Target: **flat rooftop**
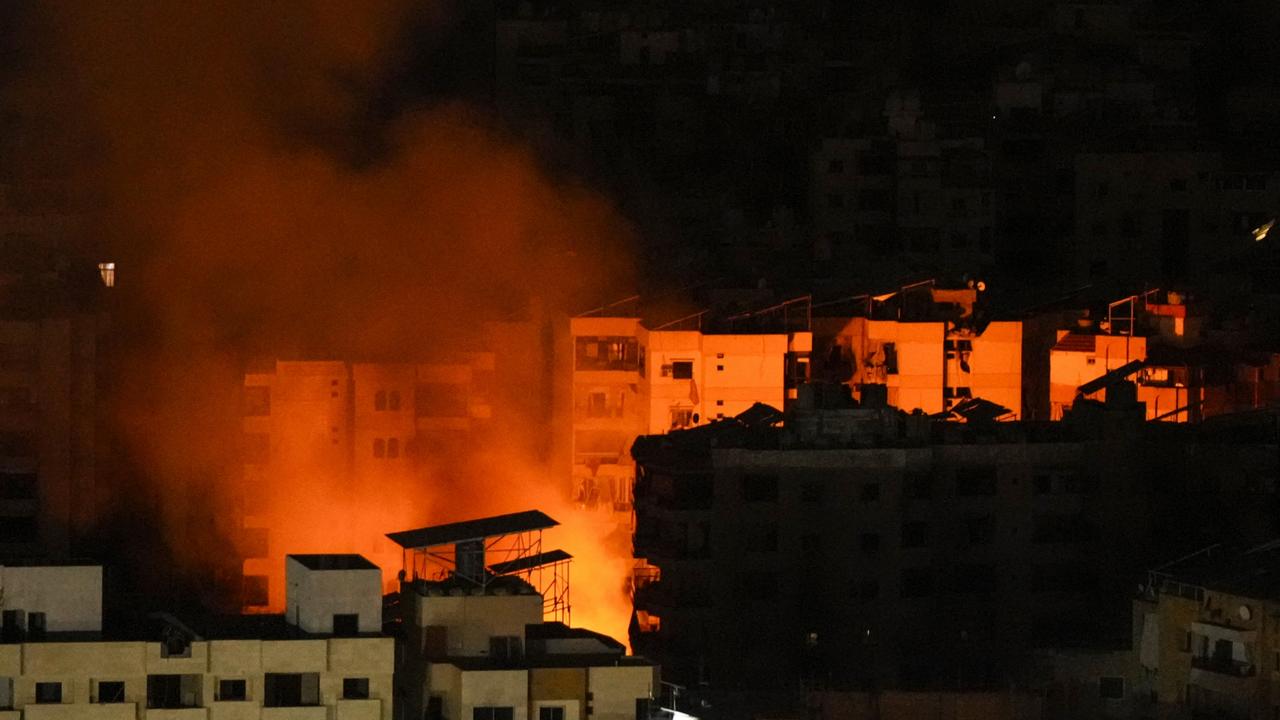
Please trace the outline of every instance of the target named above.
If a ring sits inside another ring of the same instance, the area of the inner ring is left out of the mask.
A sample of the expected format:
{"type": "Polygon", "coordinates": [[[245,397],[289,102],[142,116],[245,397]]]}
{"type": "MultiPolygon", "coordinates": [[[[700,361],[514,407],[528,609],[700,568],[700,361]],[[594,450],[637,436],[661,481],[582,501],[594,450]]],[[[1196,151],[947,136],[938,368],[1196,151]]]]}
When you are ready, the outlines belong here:
{"type": "Polygon", "coordinates": [[[378,566],[362,556],[357,554],[292,554],[287,557],[295,560],[308,569],[320,571],[329,570],[380,570],[378,566]]]}

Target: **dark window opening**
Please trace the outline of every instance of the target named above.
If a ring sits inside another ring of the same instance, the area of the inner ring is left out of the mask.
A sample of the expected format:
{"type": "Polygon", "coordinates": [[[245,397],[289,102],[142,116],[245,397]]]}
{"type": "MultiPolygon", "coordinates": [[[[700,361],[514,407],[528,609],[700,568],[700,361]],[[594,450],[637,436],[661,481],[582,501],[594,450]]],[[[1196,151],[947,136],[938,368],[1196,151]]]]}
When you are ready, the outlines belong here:
{"type": "Polygon", "coordinates": [[[369,688],[369,678],[344,678],[343,683],[343,699],[367,699],[370,697],[369,688]]]}
{"type": "Polygon", "coordinates": [[[221,679],[218,683],[218,689],[216,699],[220,701],[244,701],[247,697],[247,684],[245,679],[221,679]]]}
{"type": "Polygon", "coordinates": [[[45,612],[30,612],[28,615],[27,639],[31,641],[42,641],[46,639],[47,635],[47,616],[45,612]]]}
{"type": "Polygon", "coordinates": [[[125,702],[125,683],[122,681],[99,681],[97,684],[97,702],[105,704],[120,703],[125,702]]]}
{"type": "Polygon", "coordinates": [[[38,704],[57,704],[62,702],[62,683],[58,682],[36,682],[35,702],[38,704]]]}
{"type": "Polygon", "coordinates": [[[672,364],[672,375],[673,379],[693,379],[693,361],[674,361],[672,364]]]}
{"type": "Polygon", "coordinates": [[[514,716],[514,708],[510,707],[488,706],[480,706],[473,708],[473,720],[513,720],[514,716]]]}
{"type": "Polygon", "coordinates": [[[147,675],[147,707],[154,709],[192,708],[201,706],[201,688],[203,684],[203,676],[196,674],[179,675],[175,674],[147,675]]]}
{"type": "Polygon", "coordinates": [[[333,614],[333,635],[341,637],[352,637],[359,634],[359,614],[333,614]]]}
{"type": "Polygon", "coordinates": [[[1099,677],[1099,697],[1103,699],[1124,699],[1124,677],[1099,677]]]}
{"type": "Polygon", "coordinates": [[[319,705],[319,673],[267,673],[264,677],[264,690],[263,703],[264,707],[295,707],[319,705]]]}
{"type": "Polygon", "coordinates": [[[539,708],[538,720],[565,720],[565,708],[561,706],[544,706],[539,708]]]}

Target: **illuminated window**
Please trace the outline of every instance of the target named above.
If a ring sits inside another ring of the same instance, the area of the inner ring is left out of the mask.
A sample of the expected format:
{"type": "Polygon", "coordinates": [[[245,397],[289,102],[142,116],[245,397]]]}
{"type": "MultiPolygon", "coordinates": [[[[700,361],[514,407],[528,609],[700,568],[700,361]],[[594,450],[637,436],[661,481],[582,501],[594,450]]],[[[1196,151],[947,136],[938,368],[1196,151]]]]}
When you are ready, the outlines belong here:
{"type": "Polygon", "coordinates": [[[98,268],[101,280],[105,287],[112,288],[115,286],[116,276],[116,266],[114,262],[98,263],[98,268]]]}

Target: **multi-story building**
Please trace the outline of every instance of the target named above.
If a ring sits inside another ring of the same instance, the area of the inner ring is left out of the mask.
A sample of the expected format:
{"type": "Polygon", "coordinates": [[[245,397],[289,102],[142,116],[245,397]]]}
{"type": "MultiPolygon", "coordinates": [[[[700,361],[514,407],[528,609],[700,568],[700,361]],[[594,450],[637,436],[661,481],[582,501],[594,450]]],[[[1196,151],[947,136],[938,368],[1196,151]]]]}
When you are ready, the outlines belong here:
{"type": "MultiPolygon", "coordinates": [[[[974,316],[978,293],[976,289],[946,290],[925,287],[928,297],[924,312],[904,311],[900,304],[884,313],[874,308],[876,298],[867,299],[874,307],[864,318],[814,318],[814,333],[821,351],[815,356],[814,365],[823,378],[848,384],[855,398],[862,398],[865,385],[887,389],[889,406],[935,414],[947,411],[967,399],[983,398],[1009,410],[1009,418],[1019,417],[1022,410],[1023,363],[1022,321],[990,321],[974,316]]],[[[906,304],[905,296],[896,302],[906,304]]]]}
{"type": "MultiPolygon", "coordinates": [[[[1090,639],[1119,645],[1128,634],[1130,587],[1145,561],[1196,541],[1185,528],[1206,526],[1206,507],[1242,506],[1230,499],[1268,494],[1265,478],[1275,464],[1273,419],[1226,416],[1199,425],[1145,425],[1141,405],[1117,391],[1102,404],[1087,400],[1060,424],[945,422],[865,403],[855,408],[837,392],[815,388],[784,416],[758,410],[711,427],[640,438],[632,451],[637,461],[635,552],[655,568],[635,592],[634,648],[662,663],[667,679],[694,687],[704,682],[727,718],[750,709],[793,707],[798,698],[754,694],[761,688],[799,687],[806,682],[847,689],[1004,687],[1021,681],[1030,653],[1036,647],[1074,645],[1090,639]],[[771,647],[768,666],[753,661],[757,647],[771,647]]],[[[1216,525],[1252,537],[1269,536],[1275,519],[1249,503],[1216,525]]]]}
{"type": "Polygon", "coordinates": [[[658,667],[644,658],[627,655],[625,646],[610,637],[555,621],[544,622],[549,606],[563,609],[551,583],[540,589],[530,582],[547,566],[568,560],[561,551],[541,552],[541,530],[557,523],[537,510],[394,533],[388,536],[404,548],[407,563],[402,575],[399,602],[402,642],[400,681],[406,717],[512,720],[578,720],[585,717],[612,720],[649,720],[660,692],[658,667]]]}
{"type": "Polygon", "coordinates": [[[98,314],[81,308],[70,290],[30,286],[10,277],[0,314],[0,559],[38,556],[64,558],[71,556],[97,513],[102,496],[97,483],[100,435],[97,426],[99,336],[104,326],[98,314]]]}
{"type": "Polygon", "coordinates": [[[396,493],[409,497],[432,469],[447,465],[448,457],[485,428],[493,412],[489,398],[494,355],[476,352],[451,363],[348,363],[340,361],[280,361],[245,376],[241,551],[244,557],[244,606],[264,609],[282,609],[285,590],[278,569],[286,549],[357,548],[375,557],[395,559],[395,550],[378,539],[377,528],[397,520],[380,501],[371,506],[369,499],[396,493]],[[343,522],[317,523],[328,512],[320,505],[299,513],[299,503],[320,501],[343,504],[343,522]]]}
{"type": "Polygon", "coordinates": [[[1248,350],[1237,346],[1247,344],[1238,338],[1224,342],[1204,337],[1205,309],[1187,300],[1180,293],[1152,290],[1109,303],[1106,319],[1081,318],[1076,328],[1057,331],[1057,343],[1049,350],[1050,380],[1049,397],[1052,419],[1061,419],[1078,397],[1105,399],[1108,374],[1131,378],[1136,386],[1136,399],[1145,405],[1147,419],[1171,422],[1189,422],[1212,416],[1261,408],[1280,396],[1280,354],[1263,349],[1248,350]]]}
{"type": "Polygon", "coordinates": [[[1273,575],[1280,558],[1280,542],[1274,541],[1250,548],[1213,546],[1152,569],[1135,602],[1132,653],[1141,671],[1139,682],[1118,689],[1126,699],[1138,701],[1163,718],[1185,714],[1245,720],[1273,716],[1278,703],[1274,694],[1275,674],[1280,671],[1276,629],[1268,620],[1273,617],[1280,592],[1273,575]]]}
{"type": "Polygon", "coordinates": [[[636,436],[692,427],[739,414],[758,401],[783,408],[800,380],[807,378],[811,333],[719,334],[693,330],[647,329],[638,318],[580,317],[570,319],[570,341],[572,345],[572,428],[571,447],[574,496],[588,505],[611,505],[619,512],[629,513],[632,467],[628,451],[636,436]]]}
{"type": "Polygon", "coordinates": [[[182,619],[163,613],[116,628],[102,621],[102,567],[0,567],[5,611],[4,637],[0,642],[0,718],[88,718],[106,720],[177,718],[251,718],[266,717],[353,720],[392,720],[393,638],[382,636],[381,572],[375,565],[356,555],[304,555],[288,557],[288,612],[278,616],[257,615],[232,619],[182,619]]]}

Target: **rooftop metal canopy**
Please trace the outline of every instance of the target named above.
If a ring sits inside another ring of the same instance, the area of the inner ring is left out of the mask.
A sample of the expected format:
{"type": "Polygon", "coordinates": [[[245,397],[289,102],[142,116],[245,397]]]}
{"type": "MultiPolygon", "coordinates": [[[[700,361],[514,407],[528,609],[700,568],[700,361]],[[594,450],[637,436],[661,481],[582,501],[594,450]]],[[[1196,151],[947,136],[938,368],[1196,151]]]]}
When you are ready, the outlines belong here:
{"type": "Polygon", "coordinates": [[[491,537],[541,530],[556,526],[560,524],[539,510],[526,511],[392,533],[386,536],[404,549],[424,548],[485,539],[491,537]]]}
{"type": "Polygon", "coordinates": [[[571,555],[563,550],[557,549],[551,551],[504,562],[496,563],[489,566],[489,570],[496,575],[505,575],[535,568],[571,559],[571,555]]]}

